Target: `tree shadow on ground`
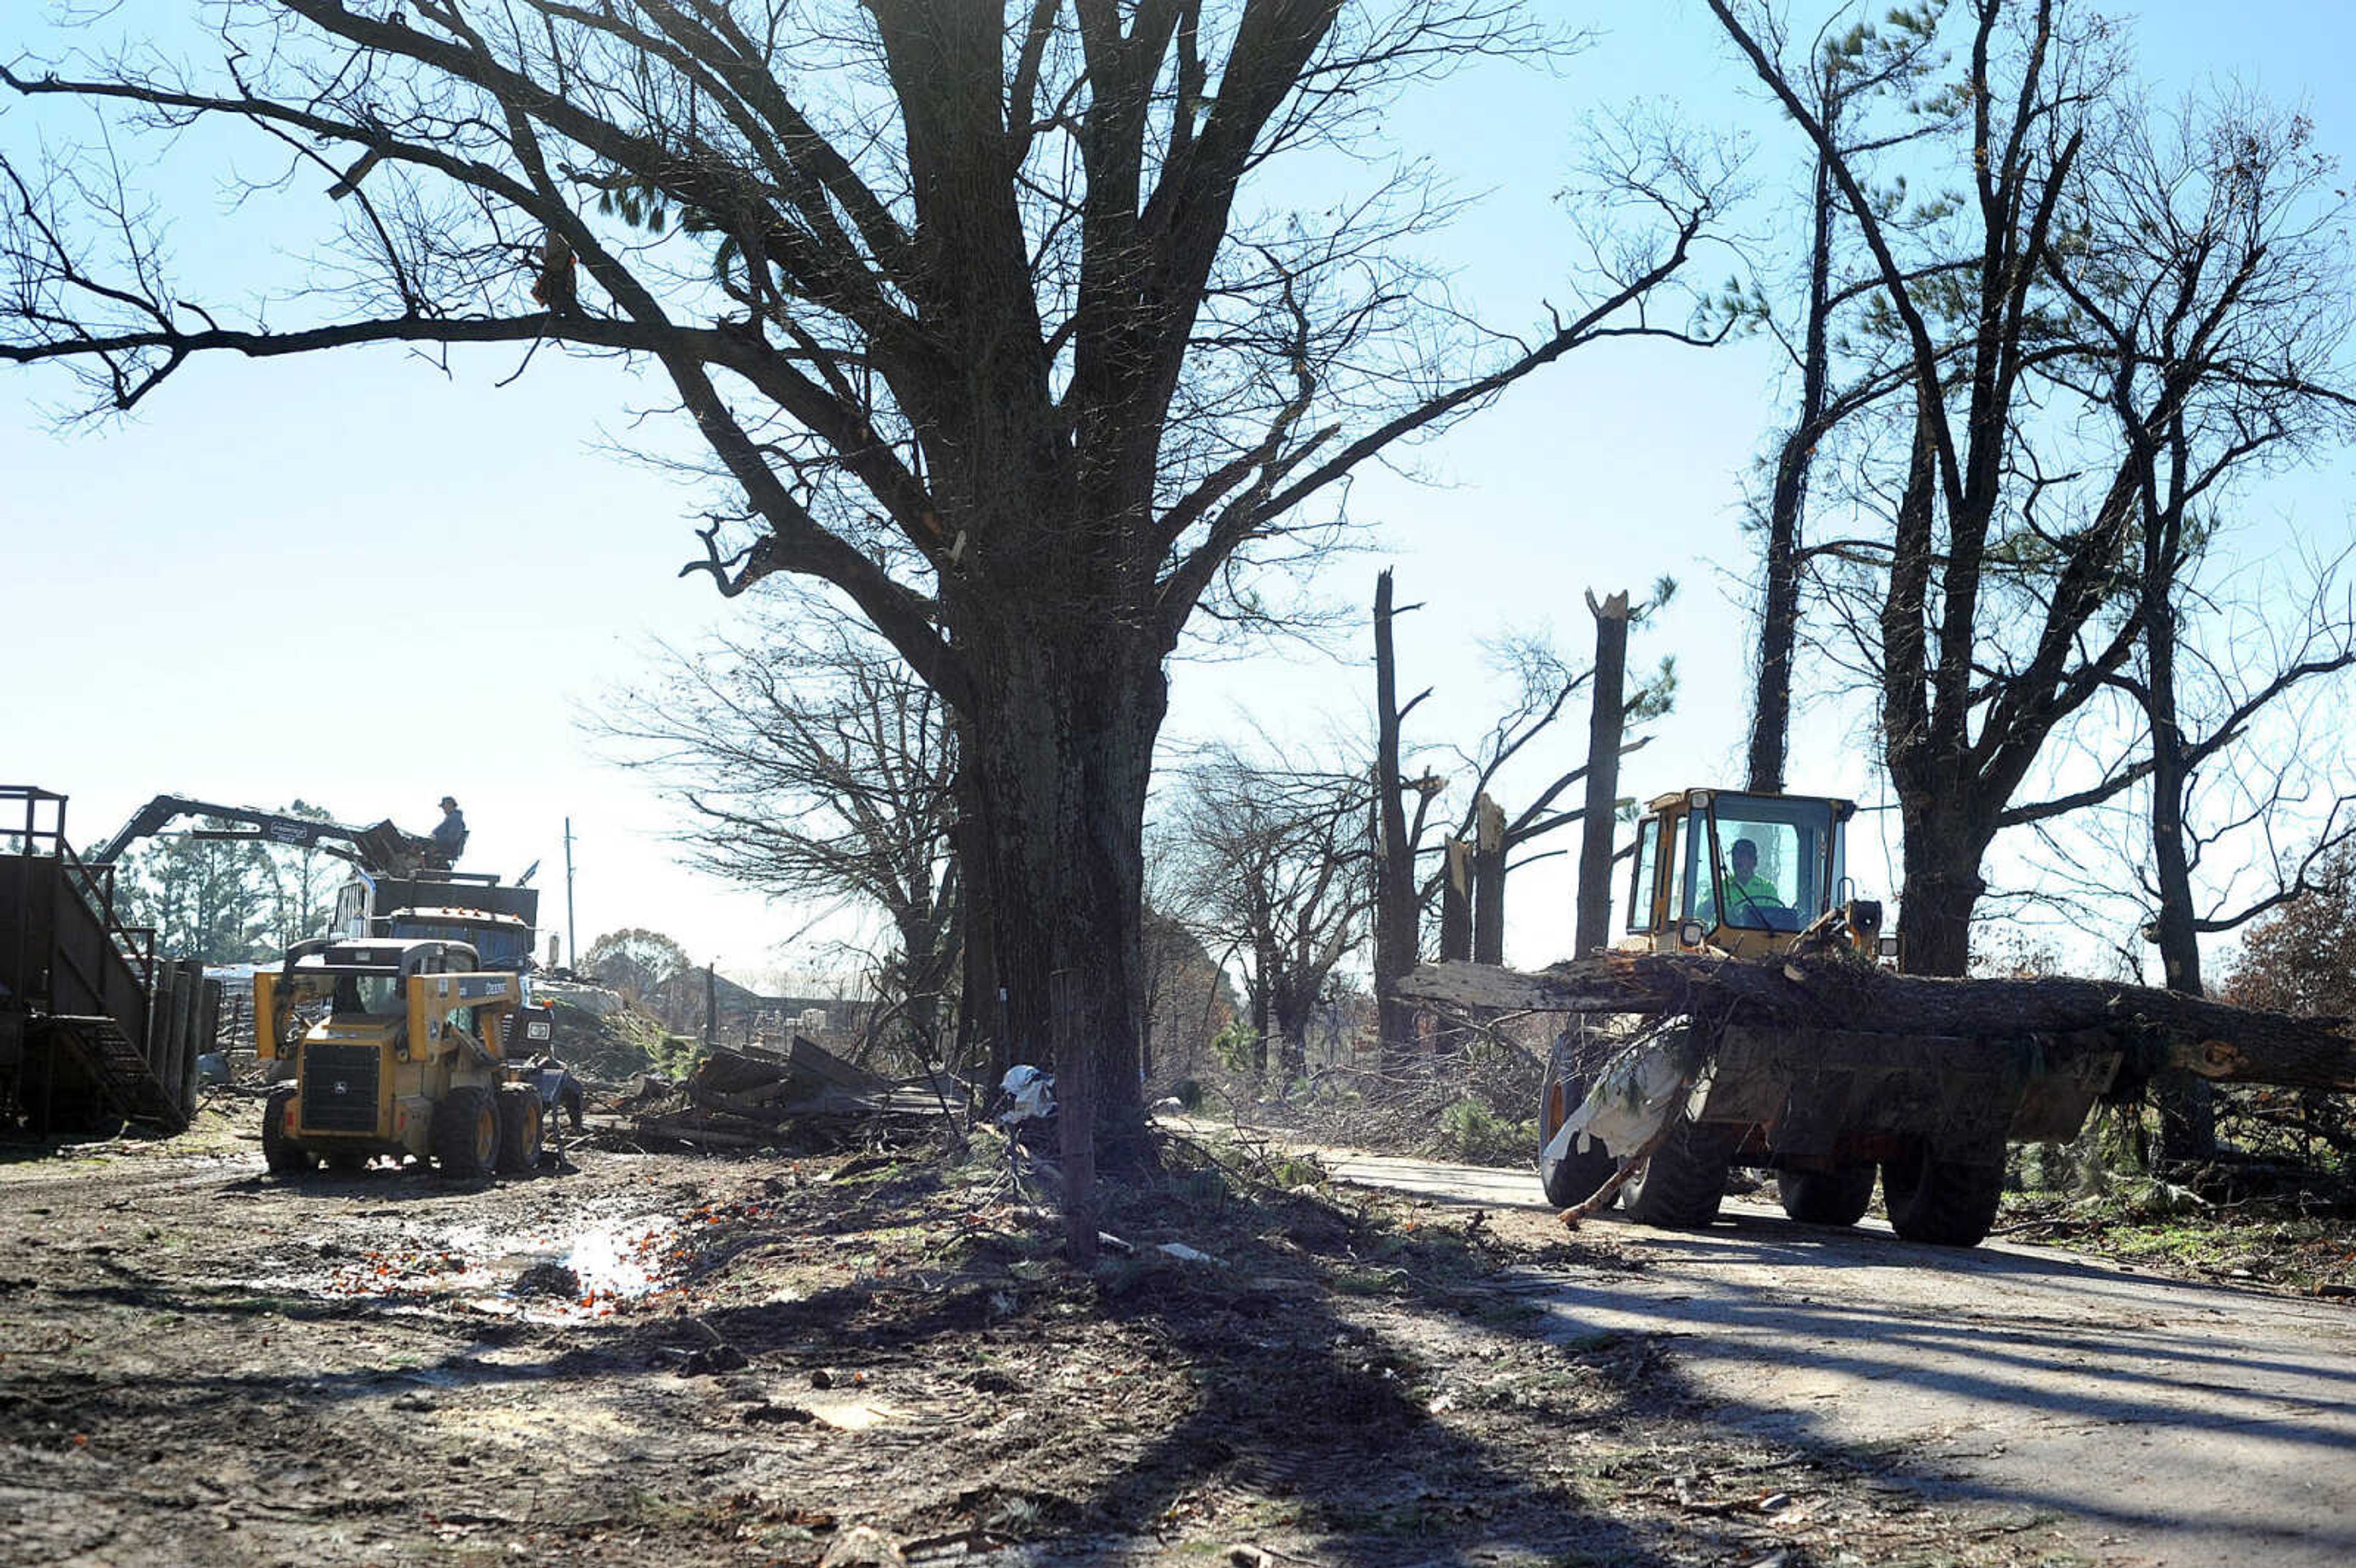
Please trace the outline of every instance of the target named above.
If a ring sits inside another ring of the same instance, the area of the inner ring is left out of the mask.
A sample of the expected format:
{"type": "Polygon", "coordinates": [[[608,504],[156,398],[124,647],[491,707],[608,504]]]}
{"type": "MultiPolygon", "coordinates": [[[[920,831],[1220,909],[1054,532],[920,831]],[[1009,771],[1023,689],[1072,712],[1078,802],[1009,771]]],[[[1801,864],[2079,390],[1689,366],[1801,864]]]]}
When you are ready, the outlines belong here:
{"type": "MultiPolygon", "coordinates": [[[[2221,1392],[2217,1429],[2344,1466],[2346,1361],[2226,1350],[2132,1324],[2116,1329],[2117,1352],[2060,1392],[2035,1380],[2070,1336],[2030,1307],[1960,1319],[1837,1294],[1861,1265],[1804,1227],[1748,1221],[1666,1243],[1811,1270],[1833,1289],[1806,1297],[1651,1285],[1611,1248],[1571,1237],[1540,1249],[1498,1244],[1475,1213],[1403,1211],[1177,1178],[1115,1195],[1104,1223],[1135,1245],[1087,1275],[1062,1264],[1050,1216],[991,1221],[939,1171],[905,1166],[880,1179],[829,1187],[770,1179],[763,1218],[714,1239],[696,1306],[552,1326],[462,1319],[422,1295],[344,1301],[256,1281],[189,1279],[134,1251],[92,1261],[95,1278],[49,1288],[60,1323],[99,1310],[266,1322],[281,1354],[238,1367],[156,1366],[136,1376],[36,1385],[13,1370],[27,1411],[100,1423],[238,1423],[258,1411],[292,1434],[390,1422],[394,1444],[412,1441],[386,1407],[405,1396],[512,1404],[536,1386],[606,1401],[642,1433],[626,1442],[557,1432],[576,1489],[655,1488],[678,1497],[790,1495],[897,1531],[999,1542],[1259,1541],[1352,1565],[1530,1558],[1662,1566],[1756,1543],[1759,1518],[1681,1507],[1683,1480],[1767,1453],[1830,1455],[1815,1482],[1830,1488],[1856,1472],[1991,1504],[2088,1511],[2065,1488],[1962,1481],[1851,1445],[1805,1408],[1730,1396],[1718,1371],[1757,1353],[1762,1337],[1813,1346],[1812,1365],[1869,1385],[1976,1397],[2107,1427],[2182,1424],[2169,1393],[2188,1381],[2312,1378],[2308,1408],[2221,1392]],[[873,1433],[839,1433],[815,1413],[819,1381],[848,1370],[899,1413],[873,1433]],[[762,1276],[760,1248],[825,1264],[823,1283],[762,1276]],[[915,1215],[956,1237],[881,1256],[915,1215]],[[1213,1264],[1159,1253],[1165,1239],[1217,1254],[1213,1264]]],[[[1936,1253],[1920,1266],[1978,1269],[2019,1290],[2099,1285],[2099,1271],[2045,1257],[1936,1253]]],[[[2168,1522],[2162,1513],[2125,1504],[2099,1516],[2140,1528],[2168,1522]]],[[[728,1162],[739,1180],[786,1168],[728,1162]]],[[[2247,1307],[2248,1292],[2202,1296],[2247,1307]]]]}

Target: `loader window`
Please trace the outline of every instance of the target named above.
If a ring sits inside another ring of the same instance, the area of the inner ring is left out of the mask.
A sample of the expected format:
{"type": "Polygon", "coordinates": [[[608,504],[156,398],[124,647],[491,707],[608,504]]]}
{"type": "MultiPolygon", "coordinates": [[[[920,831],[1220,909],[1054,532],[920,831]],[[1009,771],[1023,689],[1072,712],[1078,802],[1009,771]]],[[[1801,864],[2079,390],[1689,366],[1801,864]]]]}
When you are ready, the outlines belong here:
{"type": "Polygon", "coordinates": [[[1639,824],[1626,918],[1625,929],[1633,933],[1652,930],[1661,826],[1659,818],[1648,818],[1639,824]]]}
{"type": "Polygon", "coordinates": [[[1662,852],[1670,868],[1669,908],[1671,920],[1681,920],[1692,915],[1692,877],[1693,843],[1707,840],[1697,837],[1693,830],[1699,819],[1689,815],[1663,823],[1662,852]]]}
{"type": "Polygon", "coordinates": [[[399,980],[393,976],[341,974],[336,977],[331,1011],[337,1014],[351,1013],[376,1016],[390,1014],[400,1010],[399,980]]]}
{"type": "Polygon", "coordinates": [[[1796,931],[1828,908],[1833,871],[1829,862],[1835,834],[1830,805],[1825,801],[1722,795],[1714,803],[1719,863],[1715,880],[1725,895],[1724,924],[1782,932],[1796,931]]]}

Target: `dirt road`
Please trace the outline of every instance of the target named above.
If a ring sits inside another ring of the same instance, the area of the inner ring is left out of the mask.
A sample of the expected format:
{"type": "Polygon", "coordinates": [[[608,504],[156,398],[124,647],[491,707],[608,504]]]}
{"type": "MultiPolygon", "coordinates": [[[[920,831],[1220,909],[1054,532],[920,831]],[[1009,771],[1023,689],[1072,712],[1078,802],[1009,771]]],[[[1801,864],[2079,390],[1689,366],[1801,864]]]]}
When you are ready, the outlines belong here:
{"type": "Polygon", "coordinates": [[[249,1101],[171,1140],[0,1152],[0,1564],[247,1568],[661,1562],[670,1568],[941,1563],[1027,1568],[1119,1561],[1727,1568],[1992,1568],[2348,1561],[2349,1317],[2317,1305],[2145,1280],[2055,1253],[1924,1254],[1883,1237],[1823,1237],[1751,1212],[1701,1237],[1603,1224],[1570,1237],[1533,1205],[1526,1177],[1391,1161],[1344,1161],[1347,1177],[1434,1194],[1441,1208],[1344,1186],[1236,1180],[1232,1145],[1175,1147],[1162,1181],[1105,1191],[1101,1223],[1127,1243],[1085,1272],[1062,1258],[1062,1223],[991,1154],[707,1157],[593,1147],[525,1179],[450,1184],[415,1169],[268,1179],[249,1101]]]}
{"type": "MultiPolygon", "coordinates": [[[[1648,1231],[1610,1218],[1614,1241],[1650,1267],[1601,1283],[1533,1272],[1520,1284],[1564,1338],[1640,1329],[1678,1333],[1672,1360],[1698,1393],[1723,1403],[1714,1414],[1766,1434],[1847,1445],[1893,1445],[1922,1458],[1961,1495],[2058,1511],[2087,1544],[2130,1563],[2344,1568],[2356,1555],[2356,1307],[2163,1278],[2063,1251],[1992,1243],[1965,1253],[1901,1243],[1876,1221],[1850,1233],[1794,1225],[1773,1208],[1730,1200],[1721,1223],[1702,1233],[1648,1231]]],[[[1534,1179],[1526,1174],[1382,1157],[1344,1156],[1332,1162],[1341,1179],[1463,1205],[1539,1208],[1534,1179]]]]}

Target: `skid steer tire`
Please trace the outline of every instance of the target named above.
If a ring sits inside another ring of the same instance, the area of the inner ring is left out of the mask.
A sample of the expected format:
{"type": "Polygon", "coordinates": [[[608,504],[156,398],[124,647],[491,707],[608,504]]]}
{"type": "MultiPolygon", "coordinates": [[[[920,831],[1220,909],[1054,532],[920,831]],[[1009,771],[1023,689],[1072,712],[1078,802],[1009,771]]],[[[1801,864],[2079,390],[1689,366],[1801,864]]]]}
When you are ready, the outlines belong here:
{"type": "Polygon", "coordinates": [[[2000,1144],[1990,1160],[1968,1162],[1934,1157],[1925,1144],[1916,1143],[1901,1157],[1882,1164],[1884,1199],[1893,1230],[1902,1240],[1963,1248],[1978,1244],[1991,1229],[2000,1202],[2005,1172],[2000,1144]]]}
{"type": "Polygon", "coordinates": [[[539,1164],[545,1134],[544,1108],[536,1088],[529,1084],[507,1084],[498,1091],[498,1168],[502,1174],[518,1174],[530,1170],[539,1164]]]}
{"type": "Polygon", "coordinates": [[[1787,1217],[1801,1223],[1841,1227],[1854,1226],[1870,1206],[1877,1172],[1876,1165],[1867,1161],[1831,1172],[1788,1170],[1777,1173],[1778,1193],[1787,1217]]]}
{"type": "Polygon", "coordinates": [[[493,1095],[487,1087],[469,1085],[454,1088],[434,1109],[430,1129],[430,1142],[435,1165],[444,1178],[463,1179],[489,1176],[499,1151],[498,1117],[493,1095]]]}
{"type": "Polygon", "coordinates": [[[284,1129],[287,1110],[297,1095],[298,1086],[294,1083],[282,1083],[271,1089],[265,1100],[262,1140],[265,1167],[272,1175],[300,1175],[317,1167],[318,1156],[293,1140],[284,1129]]]}
{"type": "Polygon", "coordinates": [[[1575,1206],[1591,1196],[1616,1171],[1617,1160],[1600,1146],[1593,1143],[1584,1154],[1573,1147],[1559,1158],[1549,1158],[1545,1150],[1564,1121],[1585,1101],[1592,1083],[1584,1071],[1583,1033],[1576,1024],[1557,1038],[1547,1066],[1539,1109],[1539,1151],[1537,1172],[1546,1200],[1558,1209],[1575,1206]]]}
{"type": "Polygon", "coordinates": [[[1704,1229],[1717,1219],[1740,1128],[1694,1123],[1683,1115],[1622,1189],[1622,1206],[1629,1217],[1648,1226],[1675,1229],[1704,1229]]]}

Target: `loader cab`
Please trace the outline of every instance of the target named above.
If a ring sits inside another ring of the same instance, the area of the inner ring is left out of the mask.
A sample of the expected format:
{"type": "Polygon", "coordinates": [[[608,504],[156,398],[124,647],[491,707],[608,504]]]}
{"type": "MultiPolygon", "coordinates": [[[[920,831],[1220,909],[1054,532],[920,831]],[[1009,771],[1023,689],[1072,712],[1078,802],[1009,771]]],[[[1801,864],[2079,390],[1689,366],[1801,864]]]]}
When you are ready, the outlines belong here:
{"type": "Polygon", "coordinates": [[[1692,789],[1655,798],[1640,819],[1629,884],[1624,949],[1668,953],[1714,947],[1742,957],[1786,952],[1799,933],[1839,904],[1848,912],[1849,939],[1870,957],[1879,950],[1880,906],[1855,900],[1847,878],[1844,833],[1855,804],[1838,798],[1692,789]]]}
{"type": "Polygon", "coordinates": [[[481,967],[475,947],[463,942],[440,940],[334,938],[302,944],[290,953],[281,971],[284,980],[327,985],[331,1012],[378,1015],[403,1011],[406,1007],[406,983],[412,976],[473,973],[481,967]]]}

